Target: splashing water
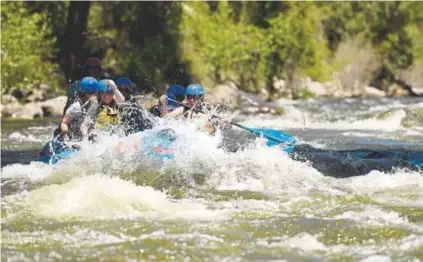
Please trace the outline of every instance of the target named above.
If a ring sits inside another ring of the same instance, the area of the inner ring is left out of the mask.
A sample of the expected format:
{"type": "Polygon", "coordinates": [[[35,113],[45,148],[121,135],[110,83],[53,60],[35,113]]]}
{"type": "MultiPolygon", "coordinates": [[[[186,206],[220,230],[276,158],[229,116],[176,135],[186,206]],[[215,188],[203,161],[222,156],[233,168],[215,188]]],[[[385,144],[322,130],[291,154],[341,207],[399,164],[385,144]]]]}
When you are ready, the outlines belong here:
{"type": "MultiPolygon", "coordinates": [[[[245,139],[243,132],[236,132],[234,141],[243,144],[236,150],[228,150],[222,144],[223,134],[209,136],[198,130],[199,122],[169,121],[161,119],[153,129],[126,137],[101,135],[97,144],[82,141],[80,154],[59,162],[54,166],[34,161],[28,164],[16,163],[2,167],[2,258],[8,261],[99,260],[155,260],[232,261],[282,260],[291,261],[324,259],[346,261],[417,261],[423,258],[423,178],[422,171],[396,168],[389,172],[372,171],[364,176],[341,178],[326,176],[315,169],[309,161],[296,161],[278,148],[268,148],[252,137],[245,139]],[[139,141],[164,128],[172,128],[178,136],[172,147],[175,158],[171,160],[155,160],[143,152],[139,141]]],[[[313,122],[325,127],[329,132],[320,132],[321,147],[353,148],[358,145],[368,145],[357,132],[363,133],[386,146],[385,140],[377,135],[395,133],[394,128],[373,135],[370,123],[356,121],[357,115],[334,121],[340,123],[355,123],[355,127],[348,126],[341,130],[330,127],[330,119],[310,113],[305,105],[297,104],[298,109],[309,115],[313,122]]],[[[245,118],[244,124],[254,127],[274,127],[297,121],[289,115],[282,119],[245,118]]],[[[394,145],[412,143],[417,136],[421,142],[421,134],[409,135],[402,131],[414,128],[397,126],[401,135],[394,145]]],[[[314,130],[301,132],[294,128],[290,131],[304,144],[317,136],[314,130]]],[[[366,105],[382,111],[390,109],[385,102],[366,105]]],[[[329,104],[322,109],[329,111],[338,105],[329,104]]],[[[5,133],[5,139],[12,143],[14,138],[5,133]]]]}

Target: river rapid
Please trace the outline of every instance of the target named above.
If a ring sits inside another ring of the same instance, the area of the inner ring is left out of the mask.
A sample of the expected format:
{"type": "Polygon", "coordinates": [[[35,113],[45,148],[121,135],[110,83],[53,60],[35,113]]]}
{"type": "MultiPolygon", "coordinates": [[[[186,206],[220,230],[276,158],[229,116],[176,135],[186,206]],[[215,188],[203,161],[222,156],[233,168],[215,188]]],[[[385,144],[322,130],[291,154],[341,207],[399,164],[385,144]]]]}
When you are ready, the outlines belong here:
{"type": "MultiPolygon", "coordinates": [[[[229,150],[221,146],[222,133],[212,137],[198,131],[195,122],[159,120],[153,131],[164,127],[173,127],[180,138],[175,150],[175,159],[160,161],[152,159],[130,146],[117,149],[119,143],[128,139],[138,141],[150,131],[123,138],[117,135],[100,137],[97,144],[82,142],[80,155],[61,161],[54,166],[34,161],[35,156],[50,138],[59,119],[36,121],[2,120],[1,141],[2,160],[1,179],[1,257],[2,261],[86,261],[367,261],[423,261],[423,173],[421,169],[393,165],[389,170],[370,169],[357,175],[345,167],[335,174],[314,162],[295,159],[278,148],[268,148],[259,140],[232,126],[231,142],[237,150],[229,150]]],[[[384,99],[360,99],[289,101],[282,100],[278,102],[286,108],[286,115],[278,117],[262,115],[235,116],[241,123],[249,127],[279,129],[295,135],[299,145],[328,150],[387,149],[423,151],[423,100],[415,98],[384,99]]]]}

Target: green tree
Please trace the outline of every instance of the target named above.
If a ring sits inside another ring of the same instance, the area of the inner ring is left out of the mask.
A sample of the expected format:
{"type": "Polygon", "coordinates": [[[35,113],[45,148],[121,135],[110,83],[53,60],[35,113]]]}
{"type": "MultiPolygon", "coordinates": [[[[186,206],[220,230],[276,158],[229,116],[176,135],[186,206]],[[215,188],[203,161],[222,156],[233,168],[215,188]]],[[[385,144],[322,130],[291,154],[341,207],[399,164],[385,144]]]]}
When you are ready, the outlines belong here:
{"type": "Polygon", "coordinates": [[[103,62],[108,66],[115,75],[125,75],[132,79],[140,86],[146,88],[158,84],[178,83],[185,85],[189,83],[189,75],[181,61],[178,48],[178,34],[180,3],[176,2],[96,2],[91,5],[86,46],[90,48],[93,53],[101,54],[103,62]]]}
{"type": "Polygon", "coordinates": [[[263,31],[252,25],[244,23],[242,16],[237,23],[231,9],[226,1],[219,2],[216,12],[211,13],[208,5],[203,2],[191,2],[183,4],[183,12],[181,28],[183,35],[182,44],[184,57],[189,61],[193,74],[199,79],[207,79],[209,84],[231,81],[243,89],[251,91],[257,91],[257,70],[259,61],[260,47],[264,37],[263,31]]]}
{"type": "Polygon", "coordinates": [[[412,41],[413,45],[413,56],[415,63],[421,63],[423,60],[423,2],[404,2],[403,4],[405,9],[410,13],[410,22],[406,26],[406,30],[412,41]]]}
{"type": "Polygon", "coordinates": [[[276,17],[268,20],[270,25],[266,34],[267,36],[262,46],[261,55],[261,71],[266,80],[270,93],[274,93],[273,86],[273,77],[286,78],[290,84],[296,75],[307,75],[317,80],[321,80],[329,74],[325,70],[329,71],[329,67],[324,64],[324,57],[326,53],[324,41],[319,41],[318,28],[320,21],[320,17],[312,14],[319,10],[314,6],[309,4],[297,3],[292,3],[291,8],[287,11],[280,14],[276,17]]]}
{"type": "Polygon", "coordinates": [[[58,75],[58,65],[50,61],[54,55],[54,47],[55,39],[47,36],[51,36],[51,28],[46,24],[47,16],[43,13],[39,13],[29,14],[27,9],[22,2],[9,2],[1,1],[1,17],[2,21],[1,28],[1,59],[2,67],[1,72],[3,93],[10,92],[13,87],[20,88],[26,90],[36,88],[42,83],[46,83],[55,88],[59,87],[58,79],[63,79],[58,75]]]}
{"type": "Polygon", "coordinates": [[[372,84],[382,89],[388,86],[393,80],[393,76],[395,71],[408,68],[413,64],[414,57],[420,52],[418,46],[421,37],[416,37],[418,34],[416,23],[421,15],[420,3],[396,2],[340,2],[331,4],[331,11],[326,21],[325,31],[328,39],[329,46],[334,52],[339,43],[348,39],[357,39],[363,43],[370,43],[377,53],[377,58],[381,66],[374,72],[372,84]]]}

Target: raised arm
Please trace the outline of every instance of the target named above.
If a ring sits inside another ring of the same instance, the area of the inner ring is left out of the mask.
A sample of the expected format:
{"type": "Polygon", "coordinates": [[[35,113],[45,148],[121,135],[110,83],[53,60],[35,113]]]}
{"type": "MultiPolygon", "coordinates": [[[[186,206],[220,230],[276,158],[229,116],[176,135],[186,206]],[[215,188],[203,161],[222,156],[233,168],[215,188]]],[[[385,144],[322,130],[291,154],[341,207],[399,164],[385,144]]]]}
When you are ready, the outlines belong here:
{"type": "Polygon", "coordinates": [[[162,97],[161,95],[159,99],[160,105],[160,115],[161,117],[165,116],[168,112],[167,101],[167,97],[166,95],[162,95],[162,97]]]}
{"type": "Polygon", "coordinates": [[[175,117],[174,118],[178,116],[183,114],[184,112],[184,107],[179,107],[177,108],[171,112],[168,113],[164,116],[169,117],[167,116],[171,117],[175,117]]]}
{"type": "Polygon", "coordinates": [[[110,80],[108,81],[110,88],[111,86],[114,92],[114,96],[115,100],[119,103],[124,103],[125,101],[125,99],[123,95],[119,90],[117,87],[117,86],[114,81],[110,80]]]}

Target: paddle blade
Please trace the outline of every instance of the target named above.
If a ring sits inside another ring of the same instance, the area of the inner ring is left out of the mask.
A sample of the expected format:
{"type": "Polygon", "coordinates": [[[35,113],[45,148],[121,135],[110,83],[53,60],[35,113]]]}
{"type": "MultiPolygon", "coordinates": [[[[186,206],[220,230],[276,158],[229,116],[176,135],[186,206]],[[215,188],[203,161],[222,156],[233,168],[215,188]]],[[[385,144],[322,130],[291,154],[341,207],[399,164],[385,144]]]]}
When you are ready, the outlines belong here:
{"type": "Polygon", "coordinates": [[[263,137],[267,138],[267,140],[266,145],[270,147],[276,146],[279,145],[283,147],[285,152],[290,153],[293,151],[293,148],[296,143],[296,141],[295,137],[289,134],[273,129],[255,129],[251,128],[255,135],[259,137],[263,137]]]}

